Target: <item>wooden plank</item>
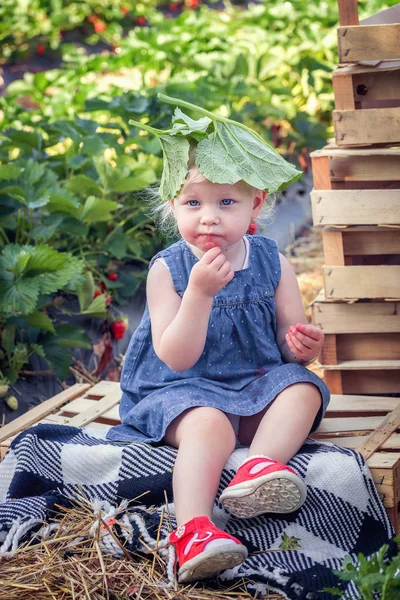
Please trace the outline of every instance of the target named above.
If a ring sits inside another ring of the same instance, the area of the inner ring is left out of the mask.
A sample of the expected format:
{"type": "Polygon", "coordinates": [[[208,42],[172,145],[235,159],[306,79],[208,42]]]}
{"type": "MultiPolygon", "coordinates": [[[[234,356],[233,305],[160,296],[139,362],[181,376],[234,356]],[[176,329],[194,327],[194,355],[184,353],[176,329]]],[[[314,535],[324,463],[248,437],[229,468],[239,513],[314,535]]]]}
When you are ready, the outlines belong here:
{"type": "MultiPolygon", "coordinates": [[[[359,360],[396,360],[400,359],[400,333],[369,333],[367,334],[345,334],[335,335],[329,334],[327,339],[335,338],[335,343],[336,354],[326,354],[327,358],[336,358],[336,362],[359,360]]],[[[325,354],[322,353],[320,361],[322,364],[322,359],[325,359],[325,354]]],[[[334,364],[334,361],[324,360],[324,362],[334,364]]]]}
{"type": "Polygon", "coordinates": [[[400,68],[400,58],[399,60],[383,61],[366,61],[339,67],[332,73],[332,77],[339,77],[343,75],[353,75],[353,76],[384,73],[396,73],[400,68]]]}
{"type": "MultiPolygon", "coordinates": [[[[339,369],[337,370],[324,370],[323,375],[324,380],[329,389],[332,394],[343,394],[343,388],[342,373],[339,369]]],[[[355,392],[357,391],[353,390],[355,392]]]]}
{"type": "Polygon", "coordinates": [[[100,417],[109,411],[113,407],[119,404],[121,394],[117,394],[114,387],[110,392],[110,393],[105,396],[100,400],[99,400],[90,408],[79,414],[78,414],[70,419],[69,424],[72,426],[83,427],[89,423],[100,417]]]}
{"type": "Polygon", "coordinates": [[[324,231],[322,237],[323,247],[323,251],[326,264],[330,265],[343,266],[345,265],[345,260],[344,256],[343,243],[342,233],[337,231],[324,231]]]}
{"type": "MultiPolygon", "coordinates": [[[[356,103],[360,103],[358,107],[362,109],[375,105],[379,108],[379,103],[386,101],[392,101],[392,106],[399,106],[400,102],[400,69],[397,68],[391,71],[382,71],[375,69],[369,72],[359,73],[352,75],[345,75],[345,77],[351,77],[352,81],[354,108],[356,108],[356,103]]],[[[344,109],[352,109],[352,106],[344,106],[340,107],[336,106],[334,107],[339,110],[344,109]]],[[[334,79],[342,79],[343,75],[334,79]]]]}
{"type": "Polygon", "coordinates": [[[400,58],[400,23],[392,24],[355,26],[342,26],[338,28],[339,62],[344,63],[355,62],[369,60],[383,60],[396,59],[400,58]]]}
{"type": "MultiPolygon", "coordinates": [[[[366,440],[368,436],[351,436],[343,437],[337,436],[329,437],[325,437],[325,435],[316,435],[315,433],[310,436],[314,439],[325,442],[329,442],[345,448],[357,449],[360,444],[361,443],[366,440]]],[[[400,434],[394,433],[384,442],[382,444],[380,448],[382,450],[400,450],[400,434]]]]}
{"type": "Polygon", "coordinates": [[[312,159],[312,168],[313,180],[315,189],[323,189],[327,190],[331,189],[329,165],[329,158],[326,156],[314,156],[312,159]]]}
{"type": "Polygon", "coordinates": [[[342,148],[334,144],[329,144],[323,148],[310,153],[311,158],[315,158],[328,157],[333,158],[337,157],[341,158],[346,157],[347,159],[356,158],[364,159],[369,157],[382,158],[397,158],[397,161],[400,157],[400,148],[394,148],[390,147],[382,148],[342,148]]]}
{"type": "Polygon", "coordinates": [[[400,229],[395,229],[389,230],[378,228],[374,231],[346,231],[342,233],[343,241],[343,250],[345,256],[360,256],[383,255],[400,255],[400,229]]]}
{"type": "Polygon", "coordinates": [[[382,443],[386,441],[390,436],[393,433],[400,427],[400,402],[397,407],[390,413],[386,417],[363,443],[356,449],[367,459],[373,455],[375,451],[381,447],[382,443]]]}
{"type": "MultiPolygon", "coordinates": [[[[313,220],[314,226],[337,225],[359,225],[400,224],[400,190],[312,190],[311,195],[313,220]]],[[[400,178],[400,160],[398,176],[400,178]]]]}
{"type": "Polygon", "coordinates": [[[317,430],[317,433],[331,433],[336,432],[340,433],[362,431],[371,431],[378,427],[386,418],[383,416],[364,416],[362,417],[329,418],[324,418],[317,430]]]}
{"type": "Polygon", "coordinates": [[[340,395],[332,394],[326,413],[328,416],[333,415],[337,412],[343,413],[346,412],[357,412],[361,413],[365,412],[369,413],[374,412],[380,413],[385,412],[389,412],[396,408],[400,399],[386,396],[372,396],[350,395],[340,395]]]}
{"type": "Polygon", "coordinates": [[[400,302],[356,302],[352,304],[348,304],[336,302],[313,302],[312,309],[313,323],[319,327],[325,334],[370,333],[400,332],[400,302]]]}
{"type": "Polygon", "coordinates": [[[103,380],[91,387],[87,395],[88,397],[97,396],[101,397],[102,396],[109,395],[110,393],[114,393],[120,396],[121,394],[120,383],[106,380],[103,380]]]}
{"type": "Polygon", "coordinates": [[[391,144],[400,143],[400,107],[392,107],[388,108],[377,108],[362,110],[334,110],[332,115],[336,141],[339,146],[381,144],[379,143],[391,144]]]}
{"type": "Polygon", "coordinates": [[[336,110],[356,110],[354,91],[353,84],[353,78],[351,74],[346,74],[344,75],[340,75],[340,77],[337,76],[332,78],[335,106],[336,110]]]}
{"type": "Polygon", "coordinates": [[[329,334],[325,336],[324,343],[322,349],[321,354],[319,358],[319,362],[323,365],[324,364],[337,364],[338,360],[336,343],[336,339],[337,335],[329,334]]]}
{"type": "Polygon", "coordinates": [[[90,384],[76,384],[31,409],[20,417],[11,422],[0,429],[0,442],[1,442],[35,424],[41,419],[42,419],[59,408],[68,401],[78,397],[90,388],[90,384]]]}
{"type": "MultiPolygon", "coordinates": [[[[362,360],[340,361],[336,364],[328,365],[323,366],[324,370],[335,370],[340,369],[341,371],[348,370],[364,370],[368,371],[375,370],[379,371],[384,370],[388,370],[399,371],[400,375],[400,359],[374,360],[362,360]]],[[[400,379],[399,384],[400,386],[400,379]]]]}
{"type": "Polygon", "coordinates": [[[400,370],[364,370],[358,370],[328,371],[324,371],[324,379],[330,389],[334,392],[328,382],[328,374],[336,374],[340,379],[342,388],[340,393],[351,394],[393,394],[400,395],[400,370]]]}
{"type": "Polygon", "coordinates": [[[355,25],[359,25],[358,10],[358,0],[338,0],[339,20],[341,26],[355,25]]]}
{"type": "Polygon", "coordinates": [[[400,266],[394,265],[373,265],[371,266],[323,266],[325,294],[327,298],[352,298],[356,299],[363,298],[387,298],[400,299],[400,266]]]}

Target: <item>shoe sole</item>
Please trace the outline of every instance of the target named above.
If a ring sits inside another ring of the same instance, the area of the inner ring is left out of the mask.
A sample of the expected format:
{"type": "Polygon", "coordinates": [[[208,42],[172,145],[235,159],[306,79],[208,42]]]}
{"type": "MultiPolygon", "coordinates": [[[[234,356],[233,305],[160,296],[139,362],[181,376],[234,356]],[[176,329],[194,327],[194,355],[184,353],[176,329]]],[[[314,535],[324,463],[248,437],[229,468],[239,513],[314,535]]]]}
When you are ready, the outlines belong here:
{"type": "Polygon", "coordinates": [[[220,501],[225,508],[233,515],[242,518],[250,518],[258,516],[265,513],[276,513],[281,514],[293,512],[302,506],[306,498],[307,493],[306,486],[300,477],[287,471],[284,475],[280,472],[259,477],[256,481],[247,481],[225,489],[220,496],[220,501]]]}
{"type": "Polygon", "coordinates": [[[247,548],[243,546],[233,549],[231,544],[223,546],[219,546],[215,549],[202,552],[197,556],[183,564],[178,573],[178,579],[179,583],[185,583],[209,578],[214,576],[221,571],[237,566],[244,562],[248,555],[247,548]]]}

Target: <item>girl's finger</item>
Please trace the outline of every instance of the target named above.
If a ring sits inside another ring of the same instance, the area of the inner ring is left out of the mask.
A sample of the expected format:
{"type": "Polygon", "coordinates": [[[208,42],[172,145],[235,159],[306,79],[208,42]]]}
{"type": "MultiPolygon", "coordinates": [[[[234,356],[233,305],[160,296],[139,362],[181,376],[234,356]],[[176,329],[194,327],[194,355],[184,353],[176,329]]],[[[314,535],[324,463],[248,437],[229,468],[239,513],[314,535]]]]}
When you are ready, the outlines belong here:
{"type": "Polygon", "coordinates": [[[317,341],[301,333],[295,328],[289,328],[289,331],[293,338],[297,339],[299,341],[306,347],[309,349],[312,349],[313,342],[317,341]]]}
{"type": "Polygon", "coordinates": [[[309,349],[300,342],[289,333],[290,334],[288,334],[292,344],[295,348],[297,354],[305,355],[305,356],[309,354],[309,349]]]}
{"type": "Polygon", "coordinates": [[[222,252],[220,247],[215,246],[206,252],[205,253],[200,260],[203,264],[209,264],[222,252]]]}
{"type": "Polygon", "coordinates": [[[322,338],[323,334],[321,330],[314,326],[309,324],[297,323],[295,326],[296,330],[297,330],[316,341],[320,341],[322,338]]]}
{"type": "Polygon", "coordinates": [[[225,261],[225,262],[220,268],[217,273],[223,277],[225,277],[232,269],[230,263],[227,261],[225,261]]]}

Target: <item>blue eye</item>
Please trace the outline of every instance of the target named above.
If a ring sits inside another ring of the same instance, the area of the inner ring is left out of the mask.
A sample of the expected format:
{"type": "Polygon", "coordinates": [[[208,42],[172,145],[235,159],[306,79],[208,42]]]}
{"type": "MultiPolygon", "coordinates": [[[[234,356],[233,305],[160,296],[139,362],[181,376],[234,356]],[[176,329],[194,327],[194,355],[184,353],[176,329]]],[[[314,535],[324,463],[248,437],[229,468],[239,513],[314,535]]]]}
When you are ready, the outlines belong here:
{"type": "Polygon", "coordinates": [[[223,206],[228,206],[234,203],[234,200],[230,199],[224,199],[220,201],[223,206]]]}
{"type": "Polygon", "coordinates": [[[187,204],[190,206],[195,206],[199,205],[199,202],[196,200],[189,200],[187,204]]]}

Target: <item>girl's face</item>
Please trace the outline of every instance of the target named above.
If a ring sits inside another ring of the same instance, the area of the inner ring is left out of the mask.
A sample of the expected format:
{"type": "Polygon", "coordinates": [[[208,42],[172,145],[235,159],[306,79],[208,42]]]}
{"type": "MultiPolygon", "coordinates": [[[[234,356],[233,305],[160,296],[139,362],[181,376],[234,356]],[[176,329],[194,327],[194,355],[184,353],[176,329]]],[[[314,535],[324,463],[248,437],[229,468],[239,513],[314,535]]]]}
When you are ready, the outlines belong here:
{"type": "Polygon", "coordinates": [[[250,221],[258,216],[264,202],[266,194],[262,191],[253,192],[238,184],[216,184],[207,180],[197,183],[189,183],[175,200],[171,201],[180,234],[187,242],[204,252],[216,246],[221,247],[224,251],[237,242],[246,234],[250,221]]]}

